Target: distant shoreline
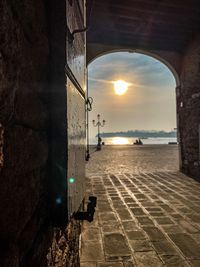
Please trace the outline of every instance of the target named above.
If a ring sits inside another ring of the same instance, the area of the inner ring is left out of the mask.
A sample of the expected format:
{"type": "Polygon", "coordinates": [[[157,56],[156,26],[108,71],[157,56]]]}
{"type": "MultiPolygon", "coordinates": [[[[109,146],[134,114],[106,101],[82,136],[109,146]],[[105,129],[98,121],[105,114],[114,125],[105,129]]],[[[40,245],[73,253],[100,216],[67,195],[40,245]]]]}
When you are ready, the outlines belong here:
{"type": "Polygon", "coordinates": [[[131,138],[151,138],[176,138],[177,136],[177,135],[176,131],[172,131],[168,132],[164,131],[149,131],[137,130],[133,130],[135,131],[131,131],[123,132],[124,131],[116,132],[104,132],[99,135],[103,138],[123,137],[126,138],[128,137],[131,138]]]}

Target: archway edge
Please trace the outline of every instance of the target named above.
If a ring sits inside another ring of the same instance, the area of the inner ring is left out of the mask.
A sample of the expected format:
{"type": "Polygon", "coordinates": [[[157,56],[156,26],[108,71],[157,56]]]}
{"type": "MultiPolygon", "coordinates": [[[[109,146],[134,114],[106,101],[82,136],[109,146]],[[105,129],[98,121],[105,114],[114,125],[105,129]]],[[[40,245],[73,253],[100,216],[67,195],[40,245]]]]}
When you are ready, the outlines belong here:
{"type": "Polygon", "coordinates": [[[109,46],[94,44],[89,44],[87,48],[87,65],[88,65],[92,62],[99,57],[112,53],[119,52],[123,52],[138,53],[146,55],[155,58],[168,67],[168,68],[172,73],[175,79],[176,83],[176,87],[180,87],[180,81],[181,61],[181,56],[179,53],[170,51],[156,50],[148,50],[129,48],[114,47],[114,48],[109,46]]]}

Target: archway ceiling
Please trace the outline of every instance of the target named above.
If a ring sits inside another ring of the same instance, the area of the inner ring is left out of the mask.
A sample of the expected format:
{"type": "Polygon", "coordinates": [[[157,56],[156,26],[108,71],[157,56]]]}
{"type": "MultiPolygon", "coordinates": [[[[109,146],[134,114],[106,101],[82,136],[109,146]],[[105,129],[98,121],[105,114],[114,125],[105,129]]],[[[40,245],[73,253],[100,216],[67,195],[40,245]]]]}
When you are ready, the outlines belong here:
{"type": "Polygon", "coordinates": [[[90,26],[87,32],[87,45],[94,44],[108,45],[112,47],[120,46],[122,48],[126,48],[130,47],[147,50],[161,50],[182,52],[188,43],[188,42],[196,33],[200,31],[200,4],[199,0],[184,0],[180,1],[172,0],[94,0],[87,0],[88,19],[87,17],[90,26]],[[93,3],[90,16],[89,15],[92,1],[93,3]]]}

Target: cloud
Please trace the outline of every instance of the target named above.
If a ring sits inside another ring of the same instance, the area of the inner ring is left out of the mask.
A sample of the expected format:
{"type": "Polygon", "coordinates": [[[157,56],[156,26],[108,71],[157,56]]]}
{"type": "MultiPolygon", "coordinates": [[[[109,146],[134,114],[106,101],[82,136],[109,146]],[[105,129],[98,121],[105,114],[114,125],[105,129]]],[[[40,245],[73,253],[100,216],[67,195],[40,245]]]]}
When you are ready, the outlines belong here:
{"type": "Polygon", "coordinates": [[[129,53],[125,52],[126,53],[115,53],[100,57],[90,64],[89,69],[89,73],[90,79],[96,79],[97,81],[104,80],[108,80],[108,81],[120,79],[129,79],[128,83],[129,82],[133,83],[138,86],[143,86],[152,84],[152,86],[168,83],[169,85],[169,76],[173,77],[174,83],[175,85],[175,80],[170,70],[162,63],[155,59],[151,57],[140,54],[133,53],[129,53]],[[140,81],[137,84],[134,80],[140,81]]]}

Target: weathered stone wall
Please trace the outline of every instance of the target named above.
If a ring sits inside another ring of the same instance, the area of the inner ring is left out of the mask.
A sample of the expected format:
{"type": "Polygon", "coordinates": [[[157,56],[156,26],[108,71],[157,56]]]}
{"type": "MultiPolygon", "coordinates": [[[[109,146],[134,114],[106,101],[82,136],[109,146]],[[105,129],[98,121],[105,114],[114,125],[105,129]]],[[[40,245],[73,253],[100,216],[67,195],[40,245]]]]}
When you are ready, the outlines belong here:
{"type": "Polygon", "coordinates": [[[200,36],[198,36],[193,40],[192,40],[189,46],[185,52],[183,59],[181,77],[181,85],[177,92],[177,101],[178,117],[180,132],[181,158],[182,164],[182,171],[196,178],[200,179],[200,36]]]}
{"type": "MultiPolygon", "coordinates": [[[[52,216],[49,212],[52,197],[49,190],[56,182],[51,171],[52,163],[62,165],[65,170],[66,161],[66,101],[65,72],[64,74],[66,48],[65,43],[65,28],[63,24],[66,19],[65,1],[59,1],[31,0],[0,0],[0,9],[1,24],[0,31],[0,186],[0,267],[24,267],[47,266],[46,256],[51,243],[55,244],[56,240],[53,236],[52,216]],[[53,28],[52,19],[52,13],[57,24],[53,28]]],[[[78,265],[78,237],[80,229],[79,223],[71,221],[65,231],[56,231],[56,237],[67,236],[65,240],[65,247],[67,251],[65,259],[66,267],[73,262],[78,265]]]]}
{"type": "Polygon", "coordinates": [[[49,236],[45,196],[47,162],[48,158],[48,138],[47,134],[48,122],[48,110],[45,100],[45,93],[47,89],[48,63],[49,52],[46,13],[44,2],[39,0],[33,1],[10,1],[2,0],[0,4],[0,15],[1,19],[0,36],[0,121],[4,133],[1,137],[3,145],[3,163],[1,167],[0,180],[1,187],[0,194],[0,254],[0,265],[8,267],[11,266],[28,266],[26,261],[30,262],[29,266],[43,265],[45,258],[49,236]]]}
{"type": "Polygon", "coordinates": [[[48,266],[51,267],[51,266],[58,267],[79,267],[80,265],[79,252],[79,238],[81,230],[81,227],[79,221],[71,220],[67,228],[62,230],[58,228],[57,227],[54,231],[54,236],[52,244],[49,250],[49,252],[47,256],[48,260],[48,266]]]}

